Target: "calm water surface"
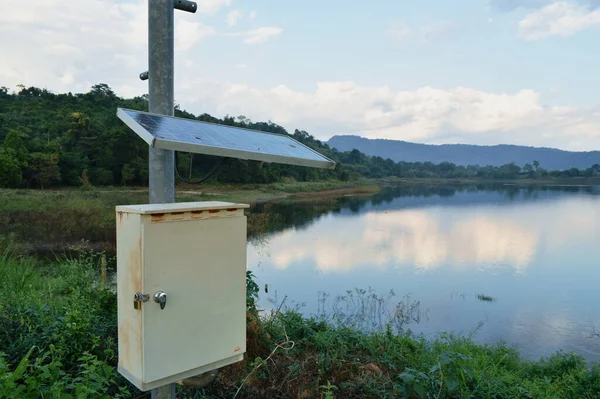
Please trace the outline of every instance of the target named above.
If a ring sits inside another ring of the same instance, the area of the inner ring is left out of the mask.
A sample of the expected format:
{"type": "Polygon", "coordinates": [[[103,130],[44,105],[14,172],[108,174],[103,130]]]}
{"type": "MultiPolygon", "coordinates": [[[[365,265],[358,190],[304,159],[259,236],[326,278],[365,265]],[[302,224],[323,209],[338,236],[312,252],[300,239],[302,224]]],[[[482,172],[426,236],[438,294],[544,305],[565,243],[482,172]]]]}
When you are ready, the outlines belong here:
{"type": "MultiPolygon", "coordinates": [[[[297,306],[306,316],[348,310],[349,304],[374,304],[364,299],[373,293],[385,300],[388,309],[409,293],[411,300],[420,302],[418,316],[403,327],[430,337],[444,331],[462,335],[472,333],[474,341],[490,343],[502,340],[519,349],[524,356],[536,359],[560,350],[573,351],[592,361],[600,361],[600,338],[593,335],[600,330],[600,188],[571,188],[521,189],[505,187],[501,189],[429,191],[428,196],[393,188],[369,200],[350,198],[334,211],[322,211],[292,227],[283,227],[248,246],[248,266],[256,275],[261,288],[268,284],[268,294],[261,290],[260,304],[264,309],[276,308],[284,301],[285,306],[297,306]],[[355,288],[367,290],[362,303],[358,299],[355,288]]],[[[283,215],[311,205],[295,204],[278,209],[283,215]]],[[[379,311],[372,306],[367,316],[376,318],[379,311]]]]}

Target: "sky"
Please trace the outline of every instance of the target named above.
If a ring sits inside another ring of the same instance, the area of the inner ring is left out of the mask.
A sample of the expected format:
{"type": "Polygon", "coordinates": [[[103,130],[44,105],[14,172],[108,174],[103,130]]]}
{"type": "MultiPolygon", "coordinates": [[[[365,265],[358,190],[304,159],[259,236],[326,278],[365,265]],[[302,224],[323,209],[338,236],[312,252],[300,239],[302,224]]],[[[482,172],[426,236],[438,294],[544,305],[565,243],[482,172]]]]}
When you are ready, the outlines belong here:
{"type": "MultiPolygon", "coordinates": [[[[600,0],[419,0],[374,0],[369,2],[332,0],[201,0],[196,14],[175,11],[175,101],[181,108],[196,114],[207,113],[217,117],[242,115],[254,121],[272,121],[290,130],[302,129],[323,141],[338,133],[427,143],[514,144],[582,151],[600,150],[600,57],[596,42],[600,42],[600,0]]],[[[87,92],[93,84],[106,83],[122,98],[146,94],[148,82],[139,81],[138,74],[147,69],[147,0],[29,0],[25,3],[2,0],[0,4],[0,85],[18,91],[17,85],[34,86],[57,92],[87,92]]]]}

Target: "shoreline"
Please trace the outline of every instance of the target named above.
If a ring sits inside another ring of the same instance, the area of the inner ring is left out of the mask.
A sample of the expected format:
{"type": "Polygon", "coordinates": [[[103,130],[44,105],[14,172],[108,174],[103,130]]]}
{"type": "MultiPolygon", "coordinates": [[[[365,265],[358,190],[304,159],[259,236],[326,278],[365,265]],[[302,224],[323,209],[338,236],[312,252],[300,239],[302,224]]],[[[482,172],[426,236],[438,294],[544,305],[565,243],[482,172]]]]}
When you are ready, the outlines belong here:
{"type": "MultiPolygon", "coordinates": [[[[347,196],[365,196],[377,194],[382,188],[397,186],[419,186],[428,185],[432,186],[451,185],[495,185],[525,187],[587,187],[600,186],[600,177],[579,178],[499,179],[451,178],[393,178],[369,178],[346,182],[331,180],[308,182],[288,182],[259,184],[193,185],[182,183],[176,185],[176,202],[196,197],[200,200],[214,200],[234,202],[245,202],[251,204],[288,199],[306,200],[312,198],[337,198],[347,196]]],[[[41,193],[49,194],[70,193],[128,193],[144,195],[148,192],[148,187],[94,187],[90,189],[82,189],[78,187],[64,187],[44,190],[36,189],[1,189],[0,192],[41,193]]]]}
{"type": "MultiPolygon", "coordinates": [[[[96,187],[87,189],[76,188],[38,189],[0,189],[0,196],[3,200],[0,204],[0,248],[9,245],[20,252],[51,256],[57,252],[76,250],[114,251],[114,207],[118,205],[144,204],[148,202],[148,187],[96,187]]],[[[415,195],[424,190],[431,194],[463,187],[515,190],[522,188],[539,189],[543,187],[569,187],[573,190],[600,185],[600,179],[570,179],[567,185],[563,179],[517,180],[494,181],[479,179],[405,179],[388,178],[384,179],[364,179],[348,182],[332,181],[310,182],[292,182],[256,185],[209,185],[195,186],[180,184],[176,190],[176,202],[221,201],[251,204],[248,214],[252,228],[248,230],[249,237],[254,237],[271,228],[277,217],[264,217],[252,211],[258,206],[290,206],[306,204],[316,213],[335,208],[342,201],[352,198],[356,201],[366,201],[377,196],[386,196],[387,189],[403,192],[407,195],[415,195]]]]}

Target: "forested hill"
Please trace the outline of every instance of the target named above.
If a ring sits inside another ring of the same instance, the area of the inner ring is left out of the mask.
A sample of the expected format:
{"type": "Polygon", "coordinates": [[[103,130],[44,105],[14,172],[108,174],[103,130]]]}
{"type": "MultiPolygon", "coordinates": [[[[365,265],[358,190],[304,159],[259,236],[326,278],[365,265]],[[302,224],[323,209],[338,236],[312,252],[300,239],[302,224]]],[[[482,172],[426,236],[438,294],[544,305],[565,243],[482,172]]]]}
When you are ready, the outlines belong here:
{"type": "MultiPolygon", "coordinates": [[[[56,94],[40,88],[19,86],[14,90],[0,86],[0,187],[28,187],[71,186],[146,185],[148,178],[148,145],[121,122],[115,114],[118,107],[146,111],[147,107],[147,96],[140,96],[129,99],[119,98],[106,83],[93,86],[89,92],[56,94]]],[[[448,162],[437,164],[429,162],[397,162],[377,156],[368,156],[357,150],[341,152],[317,140],[307,132],[299,130],[289,133],[281,126],[268,122],[253,122],[242,116],[219,119],[207,114],[197,116],[176,107],[175,116],[288,135],[339,163],[335,170],[328,170],[236,160],[227,161],[212,179],[219,182],[236,183],[269,183],[289,179],[308,181],[327,179],[349,180],[363,177],[378,178],[391,176],[404,177],[437,177],[446,178],[463,177],[515,179],[519,177],[566,176],[594,176],[600,174],[600,165],[595,165],[584,170],[575,169],[559,172],[547,171],[537,162],[520,167],[514,164],[492,167],[458,166],[448,162]]],[[[177,157],[179,171],[186,178],[203,177],[220,160],[207,156],[195,156],[190,169],[190,154],[181,154],[177,157]]]]}
{"type": "Polygon", "coordinates": [[[371,139],[350,135],[333,136],[327,143],[332,147],[342,151],[350,151],[355,148],[370,156],[378,156],[396,161],[417,162],[431,162],[435,163],[450,162],[459,165],[484,165],[501,166],[512,162],[521,167],[536,160],[546,168],[554,170],[564,170],[572,168],[584,169],[600,163],[600,151],[582,152],[571,152],[548,148],[540,148],[510,145],[483,146],[458,144],[440,145],[431,145],[414,143],[403,141],[379,139],[371,139]]]}
{"type": "MultiPolygon", "coordinates": [[[[127,127],[116,115],[117,107],[148,111],[147,95],[127,99],[119,98],[107,84],[96,84],[88,93],[75,93],[55,94],[43,89],[19,87],[11,93],[8,88],[0,87],[0,187],[45,187],[51,185],[79,186],[84,185],[146,185],[148,177],[148,145],[127,127]]],[[[343,170],[325,170],[277,165],[262,165],[256,162],[229,160],[215,177],[218,181],[233,183],[267,183],[280,180],[285,176],[299,180],[316,180],[328,178],[349,179],[349,174],[343,170]]],[[[283,134],[290,134],[283,128],[273,123],[253,122],[243,117],[218,119],[206,114],[195,116],[176,107],[175,116],[210,122],[237,126],[283,134]]],[[[218,159],[208,156],[194,156],[193,161],[192,179],[202,177],[213,168],[218,159]]],[[[340,158],[335,153],[305,132],[295,131],[291,136],[309,146],[335,158],[340,158]]],[[[186,177],[190,177],[189,156],[186,152],[178,156],[179,171],[186,177]]]]}

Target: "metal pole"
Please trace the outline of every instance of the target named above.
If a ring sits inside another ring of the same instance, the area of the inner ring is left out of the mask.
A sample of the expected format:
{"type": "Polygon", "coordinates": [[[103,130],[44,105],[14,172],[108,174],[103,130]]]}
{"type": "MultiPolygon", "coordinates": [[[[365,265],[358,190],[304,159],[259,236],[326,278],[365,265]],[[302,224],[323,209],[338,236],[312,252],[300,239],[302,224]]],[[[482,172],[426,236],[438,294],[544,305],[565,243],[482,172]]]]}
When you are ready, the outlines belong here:
{"type": "Polygon", "coordinates": [[[176,397],[176,384],[170,384],[151,390],[151,399],[175,399],[176,397]]]}
{"type": "MultiPolygon", "coordinates": [[[[174,0],[148,0],[148,35],[149,67],[148,73],[149,81],[149,112],[171,116],[174,114],[174,0]]],[[[170,150],[163,150],[150,147],[149,152],[149,203],[171,203],[175,201],[174,152],[170,150]]]]}
{"type": "MultiPolygon", "coordinates": [[[[149,67],[148,73],[149,83],[149,112],[173,116],[174,110],[174,0],[148,0],[148,45],[149,67]]],[[[175,201],[174,151],[157,149],[149,147],[149,203],[171,203],[175,201]]],[[[151,390],[151,399],[176,399],[176,384],[169,384],[151,390]]]]}

